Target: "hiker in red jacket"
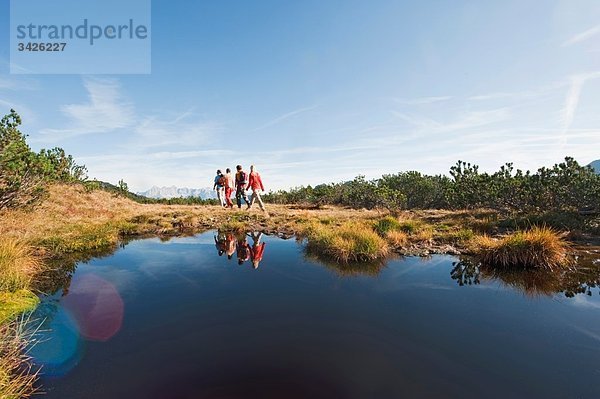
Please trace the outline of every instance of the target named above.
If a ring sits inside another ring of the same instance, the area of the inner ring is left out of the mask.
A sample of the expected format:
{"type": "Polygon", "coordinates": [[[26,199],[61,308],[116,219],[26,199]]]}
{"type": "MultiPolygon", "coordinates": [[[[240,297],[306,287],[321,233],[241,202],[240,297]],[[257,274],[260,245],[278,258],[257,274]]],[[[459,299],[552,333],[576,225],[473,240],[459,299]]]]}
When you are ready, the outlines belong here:
{"type": "Polygon", "coordinates": [[[252,191],[250,203],[248,208],[249,210],[256,200],[258,201],[260,209],[265,211],[264,204],[261,198],[261,192],[265,190],[259,173],[255,169],[254,165],[250,165],[250,173],[249,177],[248,186],[252,191]]]}
{"type": "Polygon", "coordinates": [[[262,233],[260,231],[257,235],[253,234],[249,236],[253,239],[253,244],[250,250],[250,258],[254,269],[258,268],[259,264],[263,257],[265,245],[267,243],[259,243],[262,237],[262,233]]]}

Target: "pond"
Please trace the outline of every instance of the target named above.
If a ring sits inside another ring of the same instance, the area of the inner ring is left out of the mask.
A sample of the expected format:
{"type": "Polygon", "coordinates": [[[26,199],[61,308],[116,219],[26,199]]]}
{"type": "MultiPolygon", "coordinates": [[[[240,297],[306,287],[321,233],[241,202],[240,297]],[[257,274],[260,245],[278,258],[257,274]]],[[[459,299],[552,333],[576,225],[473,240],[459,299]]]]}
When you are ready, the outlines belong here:
{"type": "Polygon", "coordinates": [[[238,254],[246,261],[239,262],[229,237],[220,236],[216,246],[214,231],[190,237],[133,241],[110,256],[79,264],[69,284],[44,300],[34,317],[45,320],[31,354],[43,368],[42,382],[47,399],[94,398],[350,398],[446,397],[450,398],[565,397],[600,397],[600,301],[594,279],[572,278],[565,286],[518,282],[512,277],[490,275],[451,256],[393,259],[382,265],[339,268],[308,258],[299,242],[264,236],[243,238],[251,252],[238,254]],[[259,237],[262,245],[252,245],[259,237]]]}

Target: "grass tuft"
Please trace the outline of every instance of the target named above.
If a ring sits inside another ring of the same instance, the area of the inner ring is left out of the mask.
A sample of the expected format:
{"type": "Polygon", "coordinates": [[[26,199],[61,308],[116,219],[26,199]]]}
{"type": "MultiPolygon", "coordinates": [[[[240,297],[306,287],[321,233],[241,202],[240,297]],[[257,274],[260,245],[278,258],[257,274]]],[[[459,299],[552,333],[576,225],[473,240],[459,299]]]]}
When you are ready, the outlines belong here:
{"type": "Polygon", "coordinates": [[[10,292],[0,291],[0,324],[3,324],[14,319],[21,313],[34,311],[39,303],[39,297],[30,291],[25,289],[21,289],[14,292],[10,292]]]}
{"type": "Polygon", "coordinates": [[[364,224],[353,222],[347,222],[339,226],[324,226],[320,224],[313,224],[307,228],[304,232],[308,240],[307,249],[314,254],[343,263],[354,262],[367,262],[386,257],[389,253],[389,249],[385,240],[383,239],[368,226],[364,224]]]}
{"type": "Polygon", "coordinates": [[[30,333],[27,328],[28,320],[21,318],[10,323],[5,323],[0,325],[0,398],[13,399],[24,398],[28,398],[37,392],[35,382],[37,381],[38,371],[33,368],[30,357],[26,355],[28,346],[31,340],[30,333]]]}
{"type": "Polygon", "coordinates": [[[29,287],[33,278],[40,269],[41,264],[33,252],[33,248],[22,241],[8,237],[0,237],[0,291],[6,291],[13,292],[18,290],[25,289],[29,287]]]}
{"type": "Polygon", "coordinates": [[[386,239],[392,246],[396,248],[401,247],[407,244],[409,240],[409,238],[408,234],[402,231],[391,230],[386,233],[386,239]]]}
{"type": "Polygon", "coordinates": [[[552,270],[569,265],[568,250],[568,245],[560,234],[548,227],[534,227],[529,230],[517,232],[497,240],[486,236],[480,236],[473,239],[474,252],[483,264],[505,268],[539,268],[552,270]]]}
{"type": "Polygon", "coordinates": [[[391,216],[387,216],[378,220],[374,225],[375,230],[380,236],[385,237],[388,232],[395,231],[400,231],[402,226],[400,222],[395,218],[391,216]]]}

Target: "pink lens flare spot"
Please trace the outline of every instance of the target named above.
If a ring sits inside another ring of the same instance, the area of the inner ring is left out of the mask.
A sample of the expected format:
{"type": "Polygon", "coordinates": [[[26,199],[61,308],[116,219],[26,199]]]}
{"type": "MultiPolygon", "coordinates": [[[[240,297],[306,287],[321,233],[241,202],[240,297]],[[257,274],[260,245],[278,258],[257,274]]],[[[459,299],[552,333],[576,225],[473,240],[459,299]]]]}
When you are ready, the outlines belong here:
{"type": "Polygon", "coordinates": [[[115,286],[108,281],[94,274],[87,274],[79,278],[74,279],[71,285],[69,293],[62,301],[62,305],[73,315],[79,326],[81,335],[88,340],[97,341],[106,341],[113,337],[121,328],[124,314],[124,304],[122,299],[115,286]]]}

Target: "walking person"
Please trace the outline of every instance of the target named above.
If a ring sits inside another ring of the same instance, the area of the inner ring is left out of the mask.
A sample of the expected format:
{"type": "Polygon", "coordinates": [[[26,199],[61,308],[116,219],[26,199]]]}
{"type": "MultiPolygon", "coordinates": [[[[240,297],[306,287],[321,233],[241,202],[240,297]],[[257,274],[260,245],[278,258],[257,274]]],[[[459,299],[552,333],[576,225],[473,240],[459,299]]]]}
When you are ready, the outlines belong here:
{"type": "Polygon", "coordinates": [[[218,199],[221,206],[224,207],[225,205],[225,201],[224,197],[225,193],[224,191],[225,183],[225,177],[222,173],[220,169],[215,172],[217,173],[215,177],[214,182],[213,189],[216,190],[217,196],[218,199]]]}
{"type": "Polygon", "coordinates": [[[249,236],[253,239],[253,244],[250,250],[250,259],[252,263],[254,269],[258,269],[259,265],[263,258],[265,245],[266,243],[262,242],[261,244],[262,232],[253,233],[249,236]]]}
{"type": "Polygon", "coordinates": [[[242,198],[247,205],[247,209],[250,209],[250,204],[246,193],[246,189],[248,181],[247,173],[243,171],[242,165],[237,165],[236,168],[237,172],[235,176],[236,198],[238,208],[242,209],[241,208],[242,198]]]}
{"type": "Polygon", "coordinates": [[[231,197],[233,190],[235,187],[235,180],[230,168],[226,168],[225,181],[225,198],[226,204],[229,208],[233,208],[233,202],[231,201],[231,197]]]}
{"type": "Polygon", "coordinates": [[[232,259],[233,254],[235,253],[237,248],[236,245],[236,239],[233,234],[233,233],[230,232],[226,234],[226,252],[228,260],[232,259]]]}
{"type": "Polygon", "coordinates": [[[260,175],[255,169],[254,165],[250,165],[250,172],[249,176],[248,187],[252,189],[252,193],[249,208],[253,205],[255,201],[257,201],[261,210],[265,211],[264,204],[261,197],[261,194],[264,190],[264,186],[260,175]]]}
{"type": "Polygon", "coordinates": [[[227,250],[227,236],[223,233],[218,231],[218,235],[214,235],[215,246],[216,246],[218,253],[219,256],[222,256],[227,250]]]}
{"type": "Polygon", "coordinates": [[[250,259],[250,247],[247,241],[245,233],[244,235],[240,235],[237,239],[237,247],[236,249],[238,261],[238,265],[241,265],[246,261],[250,259]]]}

